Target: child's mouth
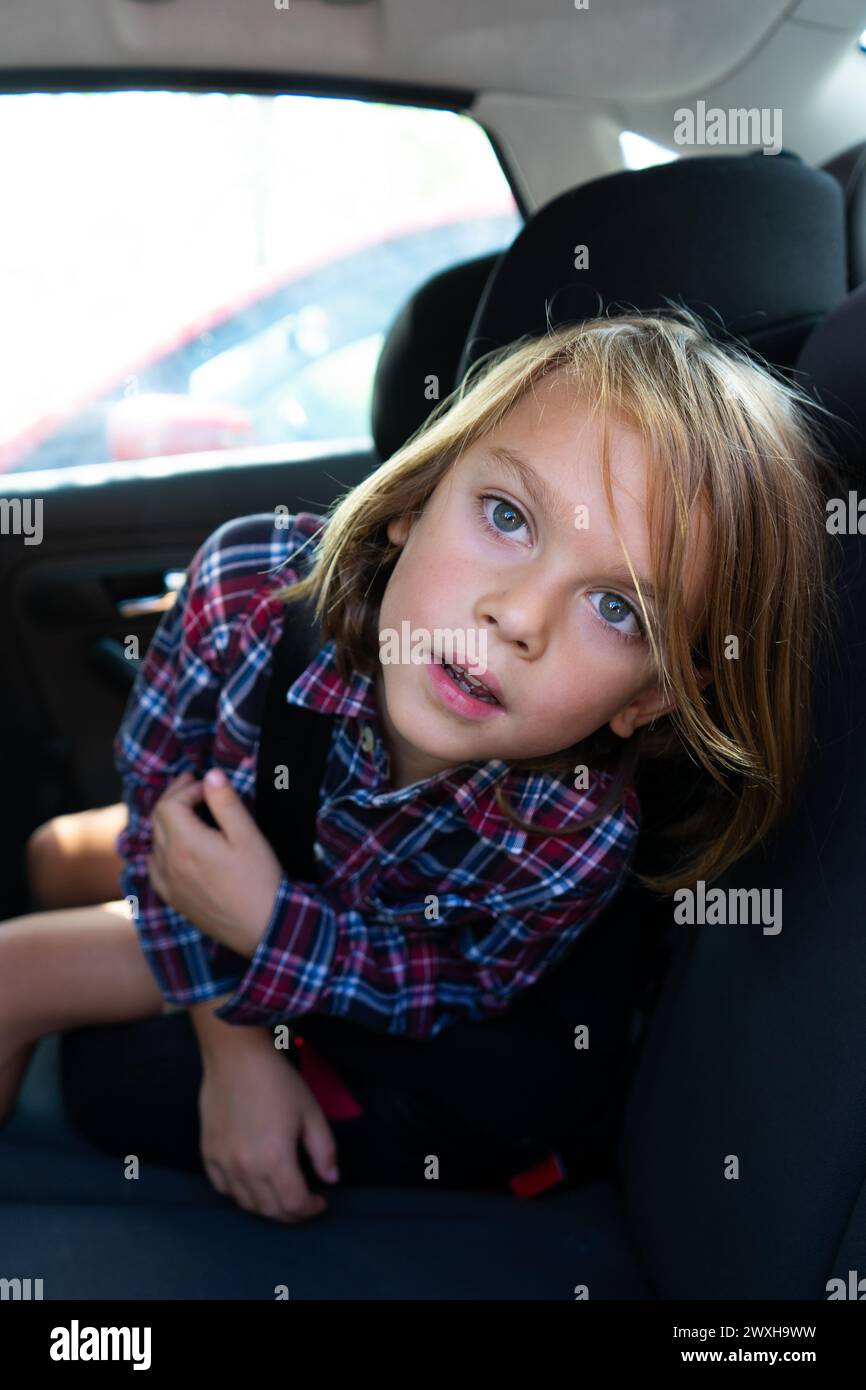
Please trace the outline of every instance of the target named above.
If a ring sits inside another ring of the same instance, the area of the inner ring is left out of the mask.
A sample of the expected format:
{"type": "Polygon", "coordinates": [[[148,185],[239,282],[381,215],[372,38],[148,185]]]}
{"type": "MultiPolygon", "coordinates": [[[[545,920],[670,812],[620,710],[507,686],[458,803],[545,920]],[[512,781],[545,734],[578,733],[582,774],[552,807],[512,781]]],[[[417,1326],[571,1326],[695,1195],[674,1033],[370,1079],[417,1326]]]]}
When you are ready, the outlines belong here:
{"type": "Polygon", "coordinates": [[[500,703],[480,680],[467,674],[461,669],[444,662],[442,664],[447,674],[462,691],[472,697],[484,703],[499,707],[500,703]]]}
{"type": "Polygon", "coordinates": [[[432,659],[424,664],[426,673],[425,678],[435,693],[439,705],[443,706],[453,715],[464,720],[479,721],[488,721],[504,715],[506,711],[505,703],[487,684],[483,679],[471,676],[462,666],[456,666],[444,661],[442,657],[432,655],[432,659]]]}

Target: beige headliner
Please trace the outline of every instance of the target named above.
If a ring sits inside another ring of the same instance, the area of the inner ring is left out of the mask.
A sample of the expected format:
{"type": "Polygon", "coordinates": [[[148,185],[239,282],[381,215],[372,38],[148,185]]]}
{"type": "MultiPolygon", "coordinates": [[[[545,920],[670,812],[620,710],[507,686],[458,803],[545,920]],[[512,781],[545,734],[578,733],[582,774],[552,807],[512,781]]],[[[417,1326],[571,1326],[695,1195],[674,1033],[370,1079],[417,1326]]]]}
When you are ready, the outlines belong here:
{"type": "Polygon", "coordinates": [[[618,137],[621,128],[635,129],[671,147],[675,108],[703,99],[708,105],[782,108],[785,146],[818,164],[866,136],[866,55],[857,50],[856,36],[866,25],[866,0],[588,0],[588,10],[575,10],[573,0],[372,0],[338,4],[324,0],[290,0],[288,10],[276,10],[273,0],[3,0],[0,9],[0,67],[84,65],[111,68],[138,66],[240,69],[465,87],[479,93],[473,111],[498,137],[510,157],[526,200],[535,206],[560,189],[621,166],[618,137]]]}

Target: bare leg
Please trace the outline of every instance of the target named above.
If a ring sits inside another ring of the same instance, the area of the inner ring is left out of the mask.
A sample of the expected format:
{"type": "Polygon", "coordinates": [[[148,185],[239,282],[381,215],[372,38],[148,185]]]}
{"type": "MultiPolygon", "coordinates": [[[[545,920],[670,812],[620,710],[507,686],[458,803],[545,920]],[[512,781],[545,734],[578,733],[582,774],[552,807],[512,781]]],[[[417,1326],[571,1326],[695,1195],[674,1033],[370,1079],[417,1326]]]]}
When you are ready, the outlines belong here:
{"type": "Polygon", "coordinates": [[[164,999],[144,956],[124,899],[95,906],[31,914],[0,923],[0,1125],[6,1119],[15,1101],[28,1062],[38,1040],[47,1034],[88,1025],[142,1019],[161,1013],[164,999]]]}
{"type": "Polygon", "coordinates": [[[123,862],[115,847],[117,838],[128,822],[128,811],[123,801],[108,806],[57,816],[33,830],[26,844],[26,856],[29,909],[33,913],[71,907],[82,907],[116,900],[122,895],[121,874],[123,862]]]}

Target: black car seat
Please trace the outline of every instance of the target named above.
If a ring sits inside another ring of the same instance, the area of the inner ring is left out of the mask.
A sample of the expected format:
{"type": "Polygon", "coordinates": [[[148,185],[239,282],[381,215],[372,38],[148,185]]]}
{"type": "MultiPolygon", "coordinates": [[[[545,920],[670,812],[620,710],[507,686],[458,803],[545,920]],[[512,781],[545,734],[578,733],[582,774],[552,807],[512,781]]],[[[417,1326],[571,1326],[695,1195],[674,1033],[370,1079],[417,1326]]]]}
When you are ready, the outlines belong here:
{"type": "Polygon", "coordinates": [[[845,238],[840,189],[836,181],[786,152],[774,157],[751,155],[696,157],[640,171],[616,173],[562,194],[532,216],[497,264],[486,285],[457,371],[460,380],[472,360],[523,335],[542,334],[547,324],[574,322],[620,302],[642,310],[656,308],[673,295],[703,315],[711,328],[719,317],[727,329],[779,367],[791,367],[812,327],[846,293],[845,238]]]}
{"type": "MultiPolygon", "coordinates": [[[[866,1272],[866,1052],[863,1029],[866,969],[862,903],[866,894],[862,830],[866,820],[866,746],[862,737],[861,693],[866,682],[866,576],[860,535],[854,530],[834,540],[835,595],[841,637],[815,671],[811,750],[797,812],[765,848],[746,857],[717,882],[724,889],[782,890],[783,929],[776,937],[745,926],[678,927],[680,941],[648,1034],[625,1117],[619,1160],[628,1221],[660,1297],[825,1299],[830,1278],[850,1289],[850,1271],[866,1272]],[[731,1154],[741,1163],[738,1180],[726,1179],[722,1169],[731,1154]]],[[[820,323],[800,353],[796,374],[845,419],[836,439],[845,472],[862,486],[866,451],[866,288],[862,286],[820,323]]]]}
{"type": "Polygon", "coordinates": [[[483,289],[499,256],[491,253],[443,270],[424,283],[405,303],[387,331],[374,378],[371,407],[371,428],[379,459],[386,460],[411,437],[440,399],[444,399],[456,384],[461,353],[483,289]]]}
{"type": "MultiPolygon", "coordinates": [[[[855,1004],[864,982],[865,950],[851,971],[844,955],[856,950],[856,896],[847,888],[840,893],[844,909],[828,932],[826,896],[841,878],[819,872],[826,813],[839,799],[839,751],[811,772],[800,816],[777,841],[767,866],[755,854],[726,876],[732,885],[784,884],[788,926],[778,940],[744,927],[672,929],[673,957],[644,1047],[625,1114],[618,1160],[630,1225],[660,1297],[819,1297],[866,1166],[866,1121],[838,1078],[833,1092],[831,1057],[842,1033],[853,1054],[849,1080],[863,1070],[855,1004]],[[822,984],[821,1019],[832,1016],[835,1027],[825,1030],[809,1001],[818,968],[822,984]],[[740,1181],[725,1180],[725,1157],[734,1152],[743,1162],[740,1181]],[[829,949],[821,968],[825,931],[829,949]]],[[[735,156],[689,160],[635,174],[617,174],[561,196],[531,219],[491,275],[472,326],[460,370],[491,347],[625,303],[646,311],[672,298],[701,312],[710,326],[736,335],[777,366],[808,375],[841,405],[863,385],[866,353],[855,349],[863,304],[841,303],[845,292],[845,243],[840,189],[830,177],[790,156],[773,160],[735,156]],[[575,246],[589,247],[589,269],[575,269],[575,246]],[[811,332],[837,303],[841,308],[816,331],[813,350],[803,348],[811,332]]],[[[605,930],[623,913],[634,913],[656,929],[659,909],[633,884],[607,910],[605,930]]],[[[836,682],[832,691],[844,705],[854,687],[836,682]]],[[[661,867],[650,851],[637,857],[643,870],[661,867]]],[[[835,744],[843,725],[831,723],[824,736],[835,744]]]]}
{"type": "MultiPolygon", "coordinates": [[[[858,910],[863,888],[855,837],[862,822],[862,742],[854,738],[853,692],[861,687],[864,644],[857,641],[857,616],[865,611],[859,540],[845,537],[839,581],[851,643],[819,673],[813,755],[799,812],[763,853],[754,853],[724,876],[719,887],[782,887],[786,926],[777,939],[743,927],[679,928],[671,966],[651,1022],[624,1118],[618,1161],[628,1221],[659,1297],[823,1298],[829,1277],[866,1264],[866,1126],[860,1102],[864,1050],[859,1046],[866,967],[858,910]],[[724,1177],[730,1154],[742,1162],[739,1180],[724,1177]]],[[[843,300],[844,249],[838,192],[825,178],[793,159],[769,163],[737,158],[693,161],[636,176],[618,175],[566,196],[532,221],[492,277],[477,314],[464,360],[517,336],[621,300],[648,309],[672,292],[819,388],[824,401],[845,416],[848,461],[862,467],[866,296],[843,300]],[[571,247],[582,242],[590,247],[589,271],[567,273],[571,247]],[[807,340],[808,329],[835,303],[838,307],[807,340]]]]}
{"type": "MultiPolygon", "coordinates": [[[[775,157],[744,155],[691,158],[645,170],[612,174],[562,194],[529,219],[508,250],[499,257],[485,285],[460,358],[458,381],[481,355],[518,339],[621,306],[646,311],[671,302],[689,305],[720,336],[735,335],[742,344],[794,378],[797,355],[814,327],[846,294],[843,200],[837,181],[787,152],[775,157]],[[575,250],[587,247],[588,266],[575,250]]],[[[635,867],[641,872],[662,868],[663,845],[655,830],[684,798],[700,794],[701,780],[690,780],[687,768],[660,786],[646,784],[654,814],[646,816],[635,867]]],[[[653,917],[653,903],[643,894],[642,910],[653,917]]]]}

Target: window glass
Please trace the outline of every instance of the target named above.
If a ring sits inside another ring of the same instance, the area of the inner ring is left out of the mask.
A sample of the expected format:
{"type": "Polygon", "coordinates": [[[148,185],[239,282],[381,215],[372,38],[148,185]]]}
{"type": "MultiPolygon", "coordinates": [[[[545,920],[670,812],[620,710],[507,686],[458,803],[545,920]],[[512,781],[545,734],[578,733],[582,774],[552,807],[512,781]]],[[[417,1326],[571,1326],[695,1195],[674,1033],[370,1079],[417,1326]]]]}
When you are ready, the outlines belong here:
{"type": "Polygon", "coordinates": [[[257,445],[333,442],[335,449],[369,442],[370,394],[375,367],[386,328],[412,290],[441,268],[507,245],[520,227],[519,213],[491,144],[474,121],[451,112],[344,99],[234,94],[130,91],[0,95],[0,130],[5,192],[0,285],[5,327],[0,339],[0,473],[17,472],[257,445]]]}

